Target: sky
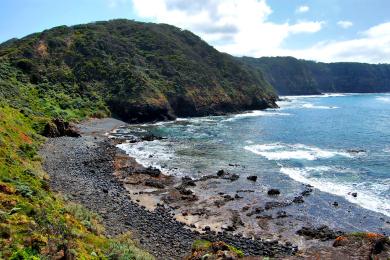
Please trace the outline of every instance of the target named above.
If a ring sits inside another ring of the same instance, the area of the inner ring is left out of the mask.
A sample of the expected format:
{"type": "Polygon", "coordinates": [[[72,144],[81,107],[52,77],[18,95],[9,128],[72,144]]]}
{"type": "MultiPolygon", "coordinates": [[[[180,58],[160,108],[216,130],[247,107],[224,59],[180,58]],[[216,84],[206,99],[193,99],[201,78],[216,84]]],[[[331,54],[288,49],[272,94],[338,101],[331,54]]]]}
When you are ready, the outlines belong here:
{"type": "Polygon", "coordinates": [[[20,38],[29,34],[62,25],[71,25],[120,18],[124,18],[147,22],[168,23],[193,32],[220,51],[237,56],[293,56],[298,58],[328,62],[346,61],[376,63],[390,63],[390,0],[384,0],[65,0],[0,0],[0,42],[16,37],[20,38]]]}

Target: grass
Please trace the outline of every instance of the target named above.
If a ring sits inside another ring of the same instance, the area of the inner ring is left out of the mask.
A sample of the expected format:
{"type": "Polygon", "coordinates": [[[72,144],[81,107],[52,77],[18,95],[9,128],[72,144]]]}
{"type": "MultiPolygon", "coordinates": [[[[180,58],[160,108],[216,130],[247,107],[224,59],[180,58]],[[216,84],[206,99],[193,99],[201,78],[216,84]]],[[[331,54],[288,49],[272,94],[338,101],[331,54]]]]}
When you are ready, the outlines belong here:
{"type": "MultiPolygon", "coordinates": [[[[207,240],[195,240],[192,246],[193,256],[195,255],[196,256],[194,259],[199,259],[196,257],[210,257],[214,254],[216,253],[213,247],[216,246],[222,246],[226,248],[227,246],[228,251],[232,252],[237,255],[237,257],[241,258],[244,257],[244,252],[239,249],[238,249],[233,246],[226,244],[223,242],[219,242],[213,243],[207,240]]],[[[189,257],[191,258],[186,258],[188,259],[192,259],[194,258],[189,257]]]]}
{"type": "Polygon", "coordinates": [[[129,234],[117,238],[109,239],[103,235],[104,229],[101,223],[101,218],[96,214],[89,211],[80,205],[69,202],[50,191],[48,184],[48,176],[41,168],[41,159],[38,154],[38,148],[45,140],[34,128],[37,121],[34,117],[26,116],[18,110],[4,105],[0,107],[0,255],[0,259],[50,259],[63,256],[72,257],[79,259],[154,259],[151,255],[138,248],[129,234]]]}

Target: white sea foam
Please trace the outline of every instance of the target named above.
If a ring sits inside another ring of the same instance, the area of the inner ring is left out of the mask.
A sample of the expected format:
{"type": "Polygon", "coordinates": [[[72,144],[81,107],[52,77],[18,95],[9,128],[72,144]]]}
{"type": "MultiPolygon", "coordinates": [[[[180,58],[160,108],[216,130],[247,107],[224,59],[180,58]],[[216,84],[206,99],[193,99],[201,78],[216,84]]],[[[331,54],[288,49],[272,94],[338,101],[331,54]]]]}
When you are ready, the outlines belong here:
{"type": "Polygon", "coordinates": [[[289,116],[292,114],[280,112],[276,112],[275,110],[256,110],[249,112],[235,115],[227,119],[223,120],[223,121],[227,122],[234,121],[245,118],[256,117],[260,117],[265,116],[263,117],[278,116],[289,116]]]}
{"type": "Polygon", "coordinates": [[[337,109],[341,107],[334,106],[316,105],[315,103],[311,103],[304,99],[292,99],[294,100],[286,101],[279,101],[278,104],[281,110],[288,109],[337,109]]]}
{"type": "Polygon", "coordinates": [[[317,159],[330,158],[335,156],[352,157],[351,155],[345,152],[333,150],[326,150],[318,148],[313,146],[309,146],[301,144],[294,144],[274,143],[269,144],[261,144],[245,146],[244,148],[249,151],[267,158],[269,160],[287,160],[291,159],[304,160],[308,160],[312,161],[317,159]]]}
{"type": "Polygon", "coordinates": [[[280,171],[296,181],[311,185],[321,191],[344,197],[351,202],[359,205],[364,208],[378,212],[390,217],[390,202],[374,192],[383,190],[387,191],[389,186],[385,184],[380,184],[361,183],[358,185],[354,185],[350,183],[343,183],[334,178],[332,179],[324,179],[312,177],[320,172],[335,171],[337,172],[337,168],[331,167],[325,168],[321,166],[319,167],[293,168],[282,167],[280,171]],[[355,197],[350,195],[353,192],[357,192],[359,196],[355,197]]]}
{"type": "Polygon", "coordinates": [[[376,97],[376,100],[387,103],[390,103],[390,96],[378,96],[380,97],[376,97]]]}
{"type": "Polygon", "coordinates": [[[304,108],[313,109],[336,109],[340,107],[335,106],[324,106],[316,105],[309,103],[304,103],[306,104],[302,104],[303,109],[304,108]]]}
{"type": "Polygon", "coordinates": [[[128,156],[135,158],[136,162],[146,167],[154,167],[159,169],[166,174],[175,174],[174,172],[175,170],[166,169],[163,165],[174,157],[174,150],[170,146],[166,144],[164,140],[155,140],[147,142],[127,143],[123,143],[116,146],[125,151],[128,156]]]}

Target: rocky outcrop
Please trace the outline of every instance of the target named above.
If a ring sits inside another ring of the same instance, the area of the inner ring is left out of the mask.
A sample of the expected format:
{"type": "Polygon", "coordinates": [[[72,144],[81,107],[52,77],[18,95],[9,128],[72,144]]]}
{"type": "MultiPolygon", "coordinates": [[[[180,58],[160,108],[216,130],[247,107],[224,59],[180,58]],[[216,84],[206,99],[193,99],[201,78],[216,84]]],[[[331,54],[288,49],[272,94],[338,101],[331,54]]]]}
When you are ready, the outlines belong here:
{"type": "Polygon", "coordinates": [[[337,238],[339,236],[343,235],[344,233],[340,231],[336,231],[332,230],[327,226],[322,226],[317,228],[307,227],[302,227],[302,229],[298,230],[297,233],[299,235],[304,236],[309,239],[318,239],[323,241],[330,240],[337,238]]]}
{"type": "Polygon", "coordinates": [[[80,134],[78,130],[72,125],[70,123],[58,118],[52,121],[47,123],[44,128],[43,135],[47,137],[52,138],[64,136],[75,137],[80,137],[80,134]]]}

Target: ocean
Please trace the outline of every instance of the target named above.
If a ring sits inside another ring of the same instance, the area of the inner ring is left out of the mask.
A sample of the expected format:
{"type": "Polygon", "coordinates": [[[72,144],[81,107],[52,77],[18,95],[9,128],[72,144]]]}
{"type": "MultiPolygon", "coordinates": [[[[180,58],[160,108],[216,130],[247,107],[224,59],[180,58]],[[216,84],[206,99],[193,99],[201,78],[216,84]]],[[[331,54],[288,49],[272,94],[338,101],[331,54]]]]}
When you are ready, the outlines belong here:
{"type": "MultiPolygon", "coordinates": [[[[305,184],[310,184],[330,203],[334,200],[344,201],[362,209],[363,215],[373,211],[386,218],[390,217],[390,94],[327,94],[318,96],[294,96],[282,97],[278,104],[281,108],[262,111],[249,111],[241,114],[195,118],[180,118],[175,121],[130,126],[126,131],[132,135],[142,135],[149,133],[166,138],[149,142],[125,143],[118,145],[143,165],[157,167],[167,174],[178,176],[190,176],[196,178],[214,173],[221,169],[241,175],[240,181],[227,185],[226,190],[249,188],[262,191],[272,188],[279,188],[286,197],[293,196],[305,184]],[[257,175],[259,180],[254,184],[246,182],[246,176],[257,175]]],[[[312,215],[321,214],[322,207],[313,207],[312,215]]],[[[352,222],[346,218],[345,223],[352,222]]]]}

